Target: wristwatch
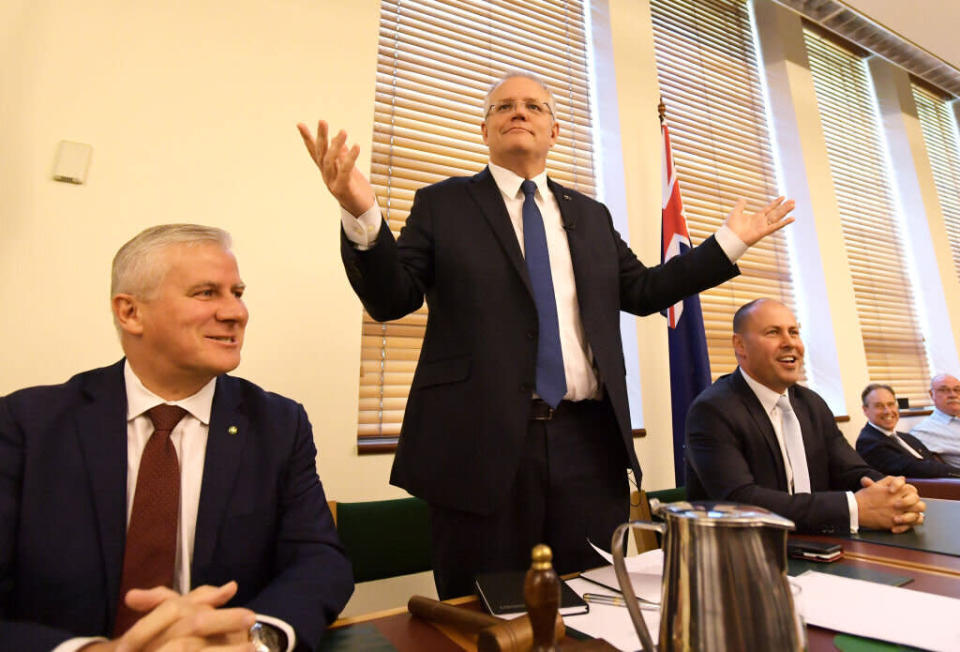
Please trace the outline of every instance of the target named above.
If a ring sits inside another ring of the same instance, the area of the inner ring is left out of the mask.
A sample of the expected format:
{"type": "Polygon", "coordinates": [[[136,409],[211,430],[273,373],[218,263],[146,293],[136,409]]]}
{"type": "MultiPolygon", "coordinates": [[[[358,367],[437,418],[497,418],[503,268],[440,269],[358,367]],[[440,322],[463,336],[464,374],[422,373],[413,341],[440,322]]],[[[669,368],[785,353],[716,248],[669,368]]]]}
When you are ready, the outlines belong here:
{"type": "Polygon", "coordinates": [[[265,623],[257,622],[249,629],[249,640],[254,646],[255,652],[285,652],[287,647],[286,634],[279,629],[265,623]]]}

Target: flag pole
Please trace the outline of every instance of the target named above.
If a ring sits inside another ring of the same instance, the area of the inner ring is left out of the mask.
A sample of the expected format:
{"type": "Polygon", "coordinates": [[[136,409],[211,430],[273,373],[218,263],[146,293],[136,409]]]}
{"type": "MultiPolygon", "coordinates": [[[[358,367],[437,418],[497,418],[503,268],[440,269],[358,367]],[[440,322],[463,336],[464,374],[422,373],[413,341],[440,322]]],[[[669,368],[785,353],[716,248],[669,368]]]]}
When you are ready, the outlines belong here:
{"type": "MultiPolygon", "coordinates": [[[[711,375],[703,319],[699,296],[695,294],[666,309],[663,313],[667,318],[671,399],[671,412],[673,427],[673,450],[676,487],[685,486],[685,432],[686,414],[695,397],[711,383],[711,375]]],[[[665,263],[674,256],[683,255],[692,248],[673,162],[668,127],[665,122],[666,108],[661,95],[658,107],[663,141],[663,172],[665,176],[662,200],[661,249],[661,264],[665,263]]]]}

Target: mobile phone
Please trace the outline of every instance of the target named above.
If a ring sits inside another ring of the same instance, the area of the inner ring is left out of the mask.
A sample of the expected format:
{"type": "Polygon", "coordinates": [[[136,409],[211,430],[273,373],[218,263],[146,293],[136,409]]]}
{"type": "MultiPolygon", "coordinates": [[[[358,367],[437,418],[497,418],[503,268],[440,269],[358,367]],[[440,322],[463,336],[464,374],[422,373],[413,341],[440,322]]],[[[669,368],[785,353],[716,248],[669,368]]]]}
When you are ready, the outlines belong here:
{"type": "Polygon", "coordinates": [[[840,544],[834,543],[796,540],[798,541],[788,541],[787,548],[788,555],[793,558],[803,559],[818,562],[831,562],[843,557],[843,549],[840,544]]]}

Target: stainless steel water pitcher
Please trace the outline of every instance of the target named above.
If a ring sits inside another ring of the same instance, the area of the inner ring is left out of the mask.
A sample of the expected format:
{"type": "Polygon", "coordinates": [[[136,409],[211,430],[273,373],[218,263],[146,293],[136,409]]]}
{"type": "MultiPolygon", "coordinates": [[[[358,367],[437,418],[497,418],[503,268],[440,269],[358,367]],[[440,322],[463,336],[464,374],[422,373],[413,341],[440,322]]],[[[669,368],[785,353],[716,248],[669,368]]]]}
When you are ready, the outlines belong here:
{"type": "Polygon", "coordinates": [[[803,650],[805,637],[796,619],[793,598],[786,574],[786,543],[788,531],[794,529],[794,522],[759,507],[719,502],[679,502],[657,506],[656,513],[664,519],[664,524],[636,520],[622,525],[614,532],[612,547],[615,570],[630,614],[645,652],[688,651],[718,652],[735,651],[803,650]],[[624,561],[625,536],[630,527],[654,530],[664,535],[663,544],[664,557],[659,646],[655,648],[642,616],[624,561]]]}

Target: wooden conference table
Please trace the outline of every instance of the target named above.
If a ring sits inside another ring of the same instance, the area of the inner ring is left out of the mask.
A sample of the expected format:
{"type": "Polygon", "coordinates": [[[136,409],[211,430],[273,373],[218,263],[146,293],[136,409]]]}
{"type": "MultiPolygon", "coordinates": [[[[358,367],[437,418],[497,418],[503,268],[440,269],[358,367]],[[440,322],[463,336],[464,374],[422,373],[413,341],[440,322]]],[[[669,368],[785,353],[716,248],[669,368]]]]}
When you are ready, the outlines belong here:
{"type": "MultiPolygon", "coordinates": [[[[834,563],[853,569],[911,578],[904,588],[960,598],[960,556],[915,548],[920,545],[937,550],[936,542],[927,541],[922,533],[903,542],[916,547],[912,549],[887,544],[888,540],[882,535],[874,537],[883,543],[868,540],[869,534],[856,538],[802,535],[796,538],[841,543],[844,547],[844,559],[834,563]]],[[[473,640],[448,628],[437,626],[411,616],[403,607],[393,610],[344,619],[336,622],[321,648],[326,652],[353,650],[412,652],[456,652],[460,650],[476,650],[473,640]]],[[[836,632],[808,625],[808,649],[812,652],[835,650],[834,639],[836,632]]],[[[928,501],[928,514],[960,524],[960,501],[928,501]]],[[[448,601],[454,604],[476,609],[481,609],[475,595],[448,601]]]]}

